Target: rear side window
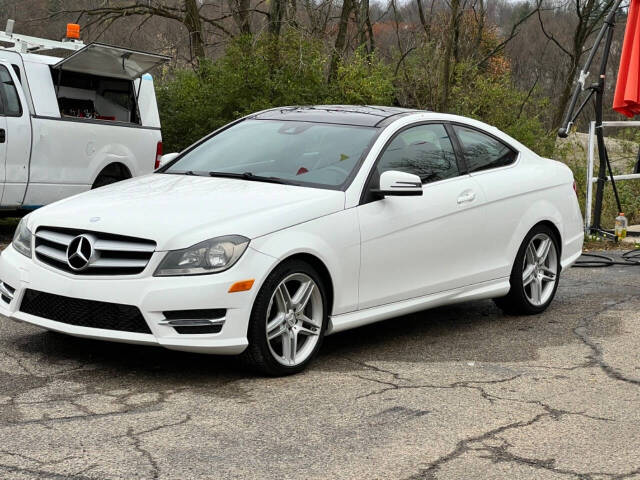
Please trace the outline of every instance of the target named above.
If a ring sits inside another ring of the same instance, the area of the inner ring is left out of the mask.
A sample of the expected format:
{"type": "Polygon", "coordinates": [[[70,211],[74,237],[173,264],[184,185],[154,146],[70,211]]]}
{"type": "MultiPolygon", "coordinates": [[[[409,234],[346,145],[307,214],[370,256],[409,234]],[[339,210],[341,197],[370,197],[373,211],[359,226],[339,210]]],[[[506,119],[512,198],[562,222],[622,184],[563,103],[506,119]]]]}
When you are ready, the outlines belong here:
{"type": "Polygon", "coordinates": [[[391,170],[401,171],[417,175],[421,178],[423,184],[457,176],[459,172],[453,147],[451,142],[443,125],[439,124],[425,124],[411,127],[399,133],[386,148],[377,166],[379,174],[391,170]]]}
{"type": "Polygon", "coordinates": [[[2,98],[2,103],[4,106],[4,115],[9,116],[22,116],[22,111],[19,96],[9,71],[4,66],[0,66],[0,95],[2,98]]]}
{"type": "Polygon", "coordinates": [[[516,152],[498,140],[490,136],[473,129],[463,127],[454,125],[453,127],[461,145],[469,173],[472,172],[506,166],[511,164],[517,159],[517,152],[516,152]]]}

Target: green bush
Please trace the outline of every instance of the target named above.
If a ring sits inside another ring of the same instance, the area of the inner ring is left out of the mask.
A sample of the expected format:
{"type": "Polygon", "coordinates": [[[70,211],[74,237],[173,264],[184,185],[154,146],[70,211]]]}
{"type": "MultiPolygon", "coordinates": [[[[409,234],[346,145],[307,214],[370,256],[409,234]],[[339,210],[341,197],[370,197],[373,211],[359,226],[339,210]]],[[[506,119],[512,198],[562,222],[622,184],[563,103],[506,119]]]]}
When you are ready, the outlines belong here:
{"type": "Polygon", "coordinates": [[[336,79],[330,99],[331,103],[342,104],[389,105],[393,102],[394,96],[393,74],[390,67],[384,63],[375,55],[367,55],[358,50],[353,57],[339,65],[336,79]]]}

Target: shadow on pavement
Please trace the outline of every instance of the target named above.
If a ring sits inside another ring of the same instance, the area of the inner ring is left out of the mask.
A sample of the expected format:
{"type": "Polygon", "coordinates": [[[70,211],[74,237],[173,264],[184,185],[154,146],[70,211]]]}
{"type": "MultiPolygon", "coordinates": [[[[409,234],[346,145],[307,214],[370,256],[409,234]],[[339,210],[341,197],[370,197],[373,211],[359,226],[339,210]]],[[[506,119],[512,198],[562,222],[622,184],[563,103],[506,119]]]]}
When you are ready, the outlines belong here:
{"type": "MultiPolygon", "coordinates": [[[[481,301],[439,308],[392,319],[327,337],[312,369],[347,371],[356,368],[353,363],[340,360],[345,357],[362,362],[381,361],[422,363],[459,361],[506,362],[530,361],[537,358],[539,349],[578,341],[572,331],[579,322],[572,299],[560,295],[548,311],[541,315],[525,317],[506,316],[489,301],[481,301]]],[[[37,356],[41,362],[62,363],[76,362],[101,371],[101,376],[133,376],[178,385],[210,384],[212,380],[229,380],[242,377],[256,377],[248,371],[233,357],[192,354],[167,350],[163,348],[123,344],[82,339],[51,332],[39,332],[15,337],[10,341],[16,349],[24,353],[37,356]]],[[[619,325],[615,323],[608,325],[599,325],[598,335],[605,336],[616,334],[619,325]]]]}

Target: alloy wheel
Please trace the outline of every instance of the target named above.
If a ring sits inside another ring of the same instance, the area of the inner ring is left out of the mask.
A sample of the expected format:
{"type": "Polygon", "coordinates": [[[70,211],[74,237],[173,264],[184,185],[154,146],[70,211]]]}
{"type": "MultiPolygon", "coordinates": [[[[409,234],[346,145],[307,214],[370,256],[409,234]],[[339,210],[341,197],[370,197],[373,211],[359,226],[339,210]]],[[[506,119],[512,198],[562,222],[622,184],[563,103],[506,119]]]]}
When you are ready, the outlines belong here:
{"type": "Polygon", "coordinates": [[[531,239],[526,249],[523,264],[522,282],[525,294],[529,302],[535,306],[540,306],[545,304],[553,294],[558,277],[558,262],[557,251],[554,243],[550,236],[545,233],[539,233],[531,239]]]}
{"type": "Polygon", "coordinates": [[[271,296],[267,310],[265,331],[270,352],[275,360],[286,366],[295,366],[301,364],[311,356],[319,340],[324,315],[322,296],[320,290],[314,280],[304,273],[295,273],[288,276],[278,284],[271,296]]]}

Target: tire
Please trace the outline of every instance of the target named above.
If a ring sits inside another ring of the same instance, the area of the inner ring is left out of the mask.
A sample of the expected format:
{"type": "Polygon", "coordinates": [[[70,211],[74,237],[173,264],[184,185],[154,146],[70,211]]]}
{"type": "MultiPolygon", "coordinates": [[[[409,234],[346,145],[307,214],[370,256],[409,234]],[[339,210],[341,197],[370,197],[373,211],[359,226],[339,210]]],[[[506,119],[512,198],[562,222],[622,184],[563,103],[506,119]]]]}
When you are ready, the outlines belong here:
{"type": "Polygon", "coordinates": [[[102,170],[97,177],[92,186],[92,189],[94,189],[115,183],[126,179],[131,178],[131,174],[127,167],[122,164],[115,163],[109,165],[102,170]]]}
{"type": "Polygon", "coordinates": [[[247,336],[249,344],[246,350],[241,354],[241,358],[251,369],[270,376],[282,376],[294,374],[304,370],[316,355],[321,346],[328,321],[328,310],[326,289],[320,276],[308,263],[298,260],[292,260],[281,264],[269,275],[259,291],[254,303],[249,322],[247,336]],[[311,286],[311,291],[303,290],[303,285],[311,286]]]}
{"type": "Polygon", "coordinates": [[[546,225],[537,225],[526,236],[519,249],[515,259],[510,278],[510,292],[504,297],[494,299],[495,303],[504,313],[518,315],[532,315],[544,312],[555,297],[560,277],[560,251],[558,239],[554,231],[546,225]],[[544,258],[540,258],[542,242],[549,240],[547,253],[544,258]],[[529,249],[533,241],[533,251],[529,249]]]}
{"type": "Polygon", "coordinates": [[[92,184],[92,189],[94,189],[98,188],[118,182],[125,179],[119,177],[104,175],[100,175],[95,181],[93,185],[92,184]]]}

